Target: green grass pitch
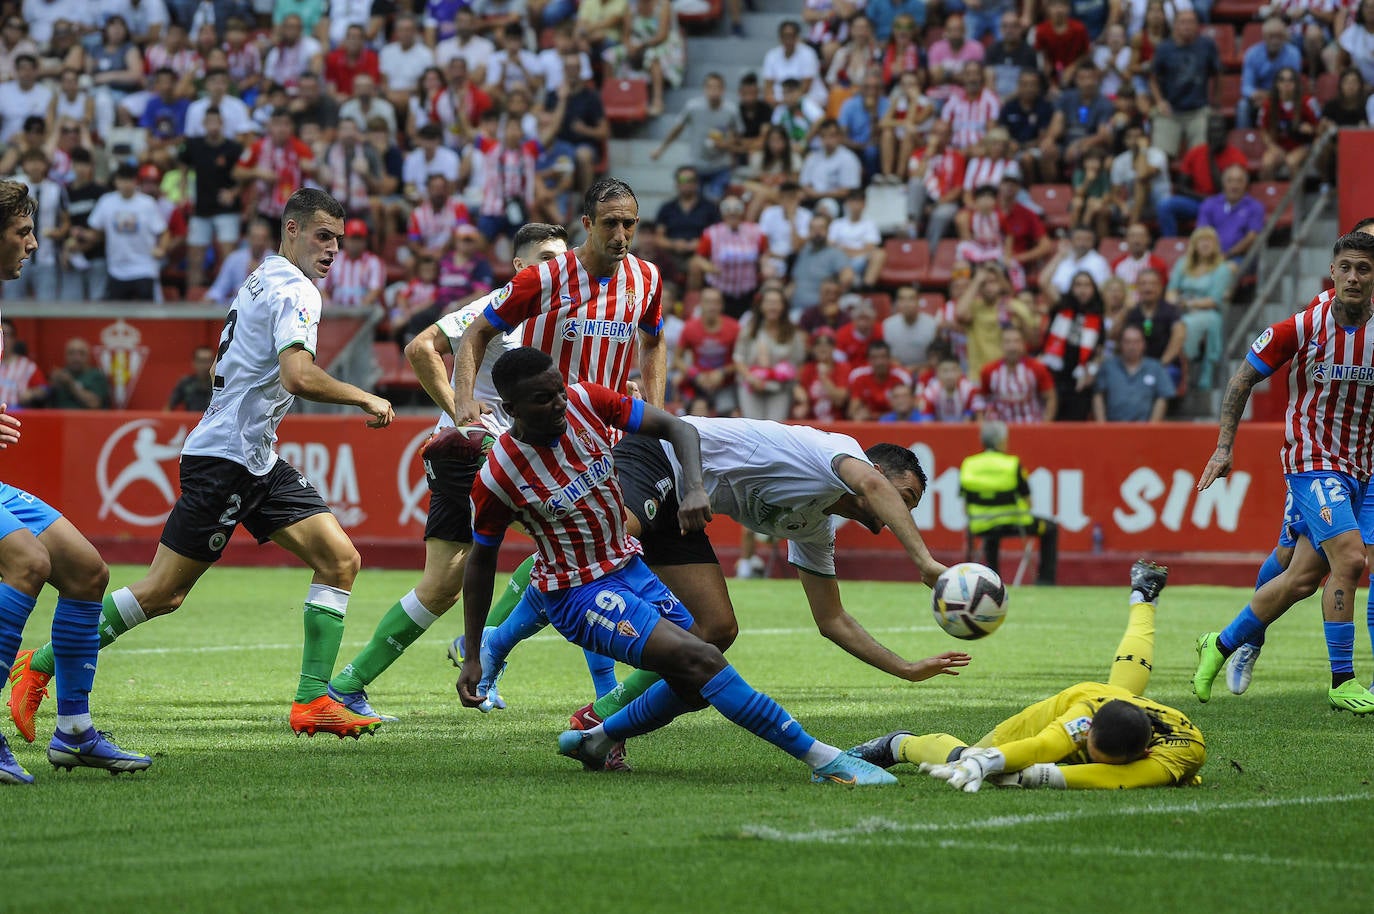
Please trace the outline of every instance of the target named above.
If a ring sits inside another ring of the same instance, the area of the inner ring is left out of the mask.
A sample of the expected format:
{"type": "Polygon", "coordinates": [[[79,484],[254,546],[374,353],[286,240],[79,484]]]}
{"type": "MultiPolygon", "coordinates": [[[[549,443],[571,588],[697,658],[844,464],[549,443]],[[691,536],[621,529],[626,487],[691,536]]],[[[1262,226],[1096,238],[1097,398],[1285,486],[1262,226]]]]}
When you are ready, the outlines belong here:
{"type": "MultiPolygon", "coordinates": [[[[371,688],[373,702],[403,720],[362,741],[293,737],[286,722],[299,659],[305,570],[211,570],[177,617],[144,625],[103,654],[94,702],[98,722],[125,745],[155,754],[154,768],[140,776],[54,771],[40,749],[13,738],[19,759],[40,777],[37,787],[0,789],[6,831],[0,911],[42,912],[62,897],[96,911],[257,911],[663,912],[1122,911],[1367,911],[1374,897],[1368,873],[1374,818],[1374,721],[1327,710],[1325,650],[1315,600],[1301,605],[1273,630],[1249,694],[1198,705],[1189,692],[1195,636],[1228,620],[1247,594],[1221,588],[1170,588],[1161,602],[1152,696],[1188,711],[1206,734],[1209,753],[1201,788],[1099,793],[994,790],[964,796],[902,765],[898,788],[862,790],[811,786],[805,767],[707,710],[630,745],[631,775],[588,774],[554,752],[556,735],[590,691],[580,652],[546,632],[516,652],[504,687],[512,708],[486,717],[459,707],[443,645],[460,627],[456,610],[371,688]]],[[[1103,678],[1126,617],[1126,587],[1016,590],[1005,627],[969,648],[976,661],[963,675],[920,684],[898,683],[851,658],[817,634],[795,581],[734,583],[742,633],[730,656],[746,678],[778,699],[819,738],[843,747],[892,729],[941,730],[975,739],[1005,715],[1078,680],[1103,678]]],[[[913,585],[845,583],[846,604],[884,643],[911,658],[961,646],[933,626],[926,589],[913,585]]],[[[414,573],[364,571],[354,592],[340,664],[353,655],[391,602],[415,583],[414,573]]],[[[51,595],[28,624],[27,647],[47,637],[51,595]]],[[[1374,669],[1362,622],[1355,661],[1364,682],[1374,669]]],[[[141,569],[114,568],[112,585],[128,583],[141,569]]],[[[40,737],[54,725],[51,701],[40,711],[40,737]]]]}

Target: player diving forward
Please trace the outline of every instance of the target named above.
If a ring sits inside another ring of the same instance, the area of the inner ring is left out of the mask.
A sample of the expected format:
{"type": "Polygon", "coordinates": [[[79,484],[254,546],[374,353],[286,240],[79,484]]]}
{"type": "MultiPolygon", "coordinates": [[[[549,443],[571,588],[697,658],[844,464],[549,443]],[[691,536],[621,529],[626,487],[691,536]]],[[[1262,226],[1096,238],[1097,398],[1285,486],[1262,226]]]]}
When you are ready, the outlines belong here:
{"type": "Polygon", "coordinates": [[[1132,565],[1129,622],[1115,653],[1108,682],[1081,682],[1030,706],[1001,723],[971,747],[950,734],[938,733],[916,736],[906,731],[893,732],[851,749],[850,753],[885,768],[902,761],[917,764],[927,773],[967,792],[976,792],[984,781],[1003,786],[1032,788],[1113,789],[1196,784],[1206,755],[1202,734],[1181,712],[1143,697],[1153,665],[1156,604],[1167,580],[1167,568],[1140,559],[1132,565]]]}
{"type": "MultiPolygon", "coordinates": [[[[854,519],[875,534],[886,526],[896,534],[924,581],[931,585],[945,568],[930,555],[911,516],[926,488],[926,476],[913,452],[893,444],[878,444],[865,452],[853,438],[808,427],[748,419],[686,417],[699,434],[704,478],[713,514],[726,515],[758,534],[787,538],[789,561],[796,567],[814,619],[821,633],[858,659],[898,678],[916,682],[944,673],[953,675],[970,661],[968,654],[953,651],[910,662],[881,644],[843,608],[835,565],[835,518],[854,519]]],[[[682,534],[674,520],[685,481],[682,464],[660,441],[630,435],[614,447],[616,472],[629,514],[627,531],[641,542],[645,563],[693,613],[700,637],[725,651],[738,635],[738,624],[719,561],[704,530],[682,534]]],[[[485,692],[514,644],[548,624],[524,602],[496,629],[487,633],[482,654],[485,692]]],[[[574,728],[589,729],[624,707],[658,679],[652,673],[636,672],[610,693],[572,715],[574,728]]]]}
{"type": "Polygon", "coordinates": [[[560,752],[599,770],[614,742],[658,728],[681,714],[712,704],[727,718],[808,764],[817,783],[894,784],[894,777],[811,736],[772,699],[748,686],[717,648],[691,634],[692,615],[644,565],[625,529],[623,498],[614,474],[611,428],[669,440],[683,469],[684,486],[677,513],[680,532],[700,531],[711,517],[695,428],[660,409],[594,384],[567,385],[550,356],[528,346],[501,356],[493,370],[493,380],[514,426],[497,440],[472,487],[474,545],[464,577],[465,634],[470,648],[458,683],[461,701],[471,707],[482,701],[474,692],[482,673],[476,660],[490,603],[500,542],[512,521],[521,520],[534,538],[539,552],[531,577],[530,597],[564,637],[586,649],[665,676],[620,713],[592,731],[568,731],[559,738],[560,752]]]}
{"type": "Polygon", "coordinates": [[[1229,382],[1222,405],[1217,446],[1198,483],[1199,491],[1230,471],[1236,430],[1253,385],[1288,364],[1290,399],[1285,421],[1287,433],[1281,457],[1289,497],[1305,528],[1287,569],[1256,592],[1252,600],[1223,631],[1200,635],[1197,645],[1199,659],[1192,690],[1200,701],[1209,701],[1214,680],[1231,653],[1262,636],[1263,629],[1310,592],[1313,584],[1329,568],[1321,602],[1331,675],[1328,701],[1333,708],[1362,714],[1374,712],[1374,697],[1355,679],[1353,664],[1355,592],[1365,572],[1366,543],[1374,543],[1374,512],[1362,511],[1374,458],[1374,431],[1368,418],[1374,406],[1374,236],[1354,231],[1335,242],[1330,269],[1336,295],[1265,329],[1252,345],[1246,360],[1229,382]]]}
{"type": "MultiPolygon", "coordinates": [[[[146,769],[152,763],[149,757],[124,751],[93,725],[88,703],[96,671],[101,596],[108,579],[108,568],[94,548],[73,524],[36,496],[0,482],[0,640],[0,671],[8,674],[22,642],[22,631],[44,583],[51,583],[59,593],[52,625],[53,653],[59,709],[57,727],[46,751],[51,764],[69,769],[80,766],[119,771],[146,769]]],[[[34,232],[35,203],[22,183],[0,181],[0,282],[19,278],[25,261],[36,252],[40,243],[34,232]]],[[[32,784],[35,779],[16,759],[0,733],[0,784],[32,784]]],[[[20,441],[20,424],[0,402],[0,450],[20,441]]],[[[32,743],[35,733],[21,729],[21,734],[32,743]]]]}
{"type": "MultiPolygon", "coordinates": [[[[358,553],[315,488],[275,453],[276,430],[297,395],[313,401],[357,406],[370,416],[368,427],[387,427],[395,416],[388,401],[329,376],[314,360],[322,300],[314,281],[326,276],[338,251],[345,211],[333,197],[317,189],[300,189],[289,198],[283,215],[280,253],[267,256],[240,289],[227,315],[217,355],[212,399],[202,419],[185,440],[180,467],[181,493],[168,518],[152,563],[142,580],[105,597],[100,638],[102,648],[142,622],[177,610],[200,577],[218,560],[239,523],[262,544],[271,540],[297,556],[315,572],[304,603],[305,642],[298,685],[289,724],[298,733],[324,732],[356,737],[381,725],[378,717],[358,715],[325,694],[341,642],[350,591],[360,565],[358,553]]],[[[9,706],[17,724],[30,726],[52,668],[51,649],[45,646],[17,667],[9,706]]]]}

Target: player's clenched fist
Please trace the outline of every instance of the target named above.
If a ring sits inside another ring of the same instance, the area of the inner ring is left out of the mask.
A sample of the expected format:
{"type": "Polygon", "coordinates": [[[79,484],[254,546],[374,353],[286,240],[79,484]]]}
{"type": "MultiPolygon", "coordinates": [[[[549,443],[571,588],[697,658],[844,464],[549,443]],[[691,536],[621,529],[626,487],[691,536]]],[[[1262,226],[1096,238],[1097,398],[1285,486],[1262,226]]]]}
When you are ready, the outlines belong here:
{"type": "Polygon", "coordinates": [[[685,492],[680,501],[678,515],[681,533],[685,534],[704,530],[712,515],[709,499],[703,487],[685,492]]]}
{"type": "Polygon", "coordinates": [[[367,427],[378,428],[389,426],[395,418],[393,408],[389,401],[379,397],[369,395],[359,406],[371,417],[367,423],[367,427]]]}

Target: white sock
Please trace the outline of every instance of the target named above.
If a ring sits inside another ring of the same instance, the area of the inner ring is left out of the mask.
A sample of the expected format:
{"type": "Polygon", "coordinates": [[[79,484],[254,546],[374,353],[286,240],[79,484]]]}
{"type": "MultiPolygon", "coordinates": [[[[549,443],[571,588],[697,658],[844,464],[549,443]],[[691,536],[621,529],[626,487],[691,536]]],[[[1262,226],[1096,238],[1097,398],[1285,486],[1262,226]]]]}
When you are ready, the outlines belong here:
{"type": "Polygon", "coordinates": [[[329,585],[310,583],[305,603],[326,611],[342,619],[346,614],[350,592],[329,585]]]}
{"type": "Polygon", "coordinates": [[[900,760],[900,748],[901,744],[905,739],[909,738],[910,734],[895,734],[890,741],[889,746],[889,750],[893,758],[900,760]]]}
{"type": "Polygon", "coordinates": [[[439,617],[427,609],[419,599],[414,589],[400,599],[400,605],[409,618],[421,629],[427,630],[437,621],[439,617]]]}
{"type": "Polygon", "coordinates": [[[843,753],[837,748],[818,740],[802,755],[802,760],[814,770],[826,766],[839,757],[843,753]]]}
{"type": "Polygon", "coordinates": [[[147,617],[139,602],[128,587],[117,589],[111,595],[111,599],[119,613],[125,625],[127,630],[147,621],[147,617]]]}
{"type": "Polygon", "coordinates": [[[91,713],[86,713],[75,715],[57,715],[56,729],[64,734],[75,735],[82,734],[94,727],[91,713]]]}
{"type": "Polygon", "coordinates": [[[1142,603],[1150,603],[1151,601],[1147,599],[1145,595],[1141,591],[1133,589],[1130,594],[1129,605],[1133,606],[1142,603]]]}

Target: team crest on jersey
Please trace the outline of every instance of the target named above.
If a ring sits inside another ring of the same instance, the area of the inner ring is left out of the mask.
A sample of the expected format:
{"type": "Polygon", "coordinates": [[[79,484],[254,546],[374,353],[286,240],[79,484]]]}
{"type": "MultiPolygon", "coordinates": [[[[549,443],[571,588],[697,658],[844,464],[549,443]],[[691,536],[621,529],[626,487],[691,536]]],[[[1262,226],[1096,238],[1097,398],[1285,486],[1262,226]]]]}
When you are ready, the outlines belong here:
{"type": "Polygon", "coordinates": [[[1262,352],[1272,340],[1274,335],[1272,327],[1264,330],[1252,345],[1252,351],[1258,354],[1262,352]]]}
{"type": "Polygon", "coordinates": [[[632,289],[626,289],[624,296],[624,303],[627,309],[633,311],[637,303],[637,297],[635,291],[632,289]]]}
{"type": "Polygon", "coordinates": [[[575,434],[578,440],[586,450],[592,451],[596,450],[594,441],[589,431],[582,429],[575,434]]]}
{"type": "Polygon", "coordinates": [[[644,503],[644,510],[646,518],[651,521],[655,519],[658,508],[658,502],[653,499],[646,499],[644,503]]]}
{"type": "Polygon", "coordinates": [[[622,619],[616,623],[616,630],[617,634],[630,638],[635,638],[638,634],[633,625],[627,620],[622,619]]]}
{"type": "Polygon", "coordinates": [[[1329,506],[1325,506],[1320,509],[1319,513],[1324,523],[1329,526],[1332,522],[1333,514],[1331,509],[1329,506]]]}

